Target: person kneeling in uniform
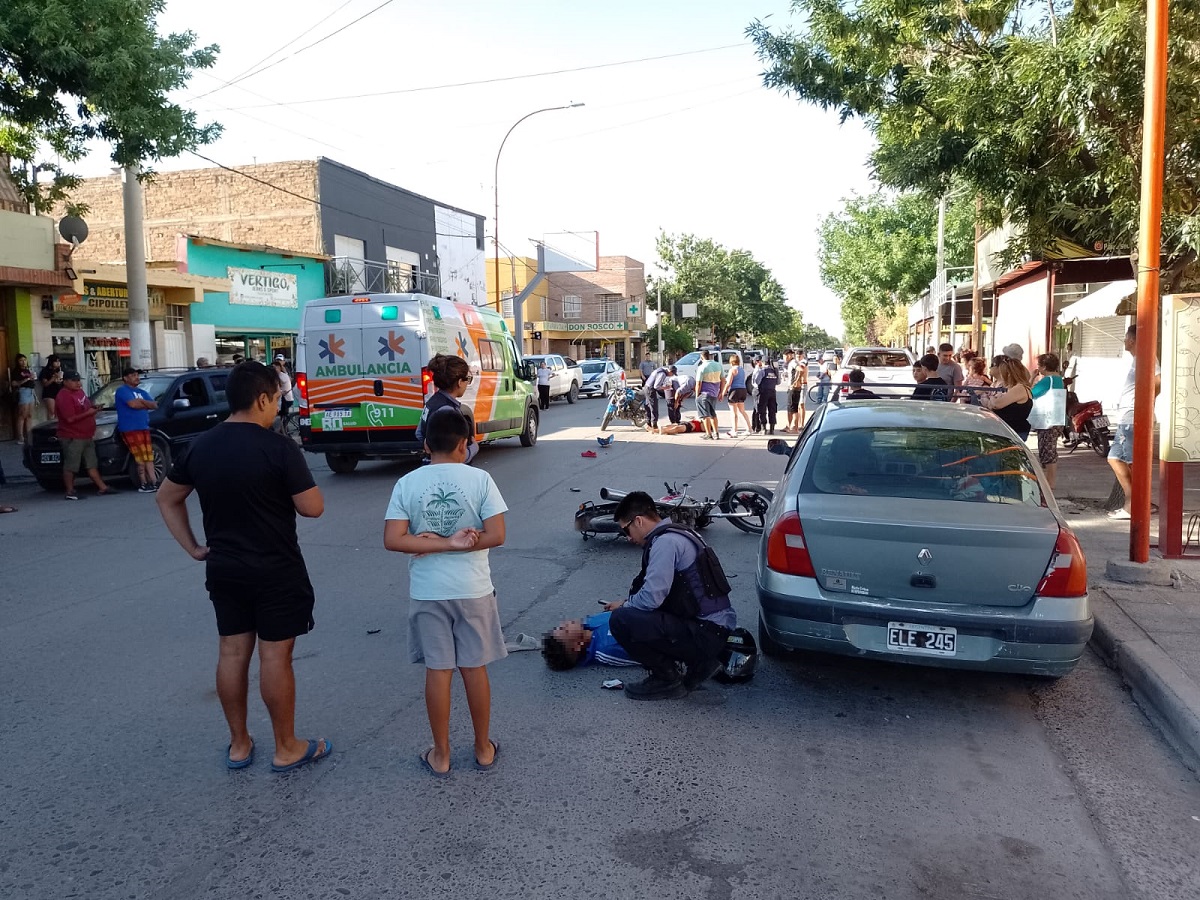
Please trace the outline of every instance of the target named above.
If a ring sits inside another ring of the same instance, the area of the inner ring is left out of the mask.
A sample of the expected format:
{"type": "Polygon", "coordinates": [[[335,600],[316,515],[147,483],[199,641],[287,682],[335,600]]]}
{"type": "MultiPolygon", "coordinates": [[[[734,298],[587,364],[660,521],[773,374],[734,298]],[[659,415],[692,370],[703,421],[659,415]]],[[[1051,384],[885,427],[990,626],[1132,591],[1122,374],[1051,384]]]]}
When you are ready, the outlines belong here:
{"type": "Polygon", "coordinates": [[[661,519],[650,495],[635,490],[619,502],[613,516],[625,535],[643,548],[641,571],[632,583],[628,598],[605,604],[605,609],[613,612],[609,625],[613,636],[630,657],[648,670],[648,678],[625,687],[626,697],[639,700],[674,699],[697,688],[721,667],[721,654],[728,636],[736,626],[736,615],[729,601],[729,585],[713,552],[693,530],[661,519]],[[681,678],[678,663],[685,665],[681,678]]]}

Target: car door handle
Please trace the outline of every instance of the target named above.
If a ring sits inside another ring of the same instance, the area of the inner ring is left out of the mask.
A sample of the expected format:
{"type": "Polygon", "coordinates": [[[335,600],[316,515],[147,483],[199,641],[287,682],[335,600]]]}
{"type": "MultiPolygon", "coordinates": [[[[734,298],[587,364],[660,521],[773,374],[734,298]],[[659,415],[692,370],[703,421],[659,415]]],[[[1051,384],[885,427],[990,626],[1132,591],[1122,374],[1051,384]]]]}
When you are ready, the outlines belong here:
{"type": "Polygon", "coordinates": [[[214,413],[210,414],[205,417],[207,419],[214,419],[218,418],[218,414],[214,413]]]}

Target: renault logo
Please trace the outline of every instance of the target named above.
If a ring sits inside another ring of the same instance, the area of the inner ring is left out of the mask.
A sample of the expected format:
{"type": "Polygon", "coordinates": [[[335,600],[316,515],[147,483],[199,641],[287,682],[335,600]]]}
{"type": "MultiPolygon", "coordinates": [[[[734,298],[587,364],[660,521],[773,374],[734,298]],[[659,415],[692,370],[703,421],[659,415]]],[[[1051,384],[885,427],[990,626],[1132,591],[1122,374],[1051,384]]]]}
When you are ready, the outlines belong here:
{"type": "Polygon", "coordinates": [[[929,565],[932,561],[932,554],[928,548],[923,548],[917,555],[918,561],[923,565],[929,565]]]}

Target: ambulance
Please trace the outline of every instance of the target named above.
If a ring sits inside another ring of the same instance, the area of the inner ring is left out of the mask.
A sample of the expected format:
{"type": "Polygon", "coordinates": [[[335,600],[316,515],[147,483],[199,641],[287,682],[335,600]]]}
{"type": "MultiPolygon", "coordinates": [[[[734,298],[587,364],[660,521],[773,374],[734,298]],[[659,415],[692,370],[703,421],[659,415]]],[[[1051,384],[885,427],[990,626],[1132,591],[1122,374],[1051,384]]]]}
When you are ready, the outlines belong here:
{"type": "Polygon", "coordinates": [[[466,361],[474,378],[460,401],[473,412],[477,441],[483,443],[516,436],[524,447],[535,446],[540,418],[532,382],[536,379],[501,316],[491,309],[420,294],[368,294],[321,298],[305,303],[298,340],[295,382],[302,447],[308,452],[323,453],[331,470],[342,475],[353,471],[360,460],[415,457],[424,451],[415,434],[426,399],[436,391],[427,363],[436,353],[458,355],[466,361]]]}

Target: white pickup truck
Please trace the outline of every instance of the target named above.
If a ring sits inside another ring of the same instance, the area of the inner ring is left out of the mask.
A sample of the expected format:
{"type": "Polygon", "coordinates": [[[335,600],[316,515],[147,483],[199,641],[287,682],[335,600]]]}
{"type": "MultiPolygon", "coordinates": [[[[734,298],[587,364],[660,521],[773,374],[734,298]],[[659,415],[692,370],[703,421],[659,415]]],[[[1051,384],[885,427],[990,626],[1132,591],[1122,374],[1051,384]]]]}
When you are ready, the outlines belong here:
{"type": "Polygon", "coordinates": [[[523,360],[531,365],[535,374],[543,360],[551,370],[550,379],[550,399],[566,398],[569,403],[574,404],[579,397],[583,384],[583,373],[579,365],[569,365],[563,356],[555,354],[545,355],[526,355],[523,360]]]}

